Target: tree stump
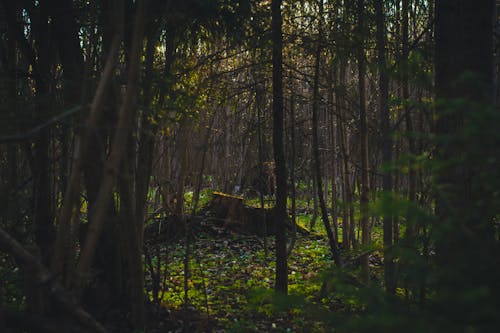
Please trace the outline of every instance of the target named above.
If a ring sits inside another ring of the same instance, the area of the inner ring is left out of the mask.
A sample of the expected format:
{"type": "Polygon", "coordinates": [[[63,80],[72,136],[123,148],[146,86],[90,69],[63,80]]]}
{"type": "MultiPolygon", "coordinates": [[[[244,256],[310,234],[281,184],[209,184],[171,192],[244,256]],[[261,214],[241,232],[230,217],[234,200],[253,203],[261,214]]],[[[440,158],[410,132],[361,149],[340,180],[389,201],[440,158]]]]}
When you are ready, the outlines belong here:
{"type": "Polygon", "coordinates": [[[226,218],[230,220],[236,220],[242,215],[244,208],[244,204],[243,197],[236,196],[224,193],[218,192],[213,192],[212,196],[212,206],[217,217],[226,218]]]}
{"type": "MultiPolygon", "coordinates": [[[[228,194],[219,192],[213,192],[212,202],[209,205],[209,209],[214,217],[225,227],[238,232],[261,236],[265,234],[274,236],[276,228],[276,220],[274,214],[274,209],[270,208],[258,208],[245,205],[243,197],[228,194]]],[[[309,233],[305,229],[297,225],[297,231],[302,234],[309,233]]],[[[287,230],[291,231],[293,228],[291,221],[287,218],[287,230]]]]}

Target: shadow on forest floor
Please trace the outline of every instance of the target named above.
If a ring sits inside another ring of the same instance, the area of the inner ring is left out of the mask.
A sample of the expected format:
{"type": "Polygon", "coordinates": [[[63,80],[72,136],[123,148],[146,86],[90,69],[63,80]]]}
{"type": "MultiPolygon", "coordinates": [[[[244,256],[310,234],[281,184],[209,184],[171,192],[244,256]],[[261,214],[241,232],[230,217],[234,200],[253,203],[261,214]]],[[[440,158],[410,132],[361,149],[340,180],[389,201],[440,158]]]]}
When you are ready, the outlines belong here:
{"type": "MultiPolygon", "coordinates": [[[[200,220],[192,225],[192,237],[189,262],[190,272],[188,282],[189,307],[183,311],[184,298],[184,268],[185,246],[183,238],[167,241],[149,242],[147,251],[149,259],[146,268],[146,287],[151,299],[155,273],[160,276],[156,281],[159,285],[159,293],[154,312],[161,313],[159,325],[162,331],[195,332],[264,332],[298,332],[323,331],[321,322],[310,322],[299,309],[277,311],[264,294],[269,294],[273,287],[275,270],[274,237],[267,237],[267,251],[264,250],[264,240],[255,236],[242,235],[206,220],[200,220]]],[[[316,302],[320,291],[322,282],[320,272],[331,265],[332,261],[328,248],[327,241],[325,237],[297,235],[297,241],[288,262],[289,270],[289,294],[304,296],[307,301],[316,302]]],[[[337,304],[332,300],[324,299],[318,304],[326,310],[334,308],[337,304]]]]}

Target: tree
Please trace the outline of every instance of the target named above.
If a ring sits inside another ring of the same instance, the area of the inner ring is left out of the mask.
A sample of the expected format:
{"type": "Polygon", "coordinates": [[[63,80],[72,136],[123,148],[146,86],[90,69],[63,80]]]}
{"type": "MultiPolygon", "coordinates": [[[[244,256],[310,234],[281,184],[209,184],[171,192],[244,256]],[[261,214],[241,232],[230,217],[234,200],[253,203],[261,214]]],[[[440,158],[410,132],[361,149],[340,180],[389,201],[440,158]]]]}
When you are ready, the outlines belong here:
{"type": "MultiPolygon", "coordinates": [[[[402,15],[402,43],[401,62],[403,66],[402,71],[402,86],[403,110],[405,119],[409,154],[413,155],[412,159],[416,153],[413,121],[409,106],[410,98],[409,75],[409,57],[410,53],[409,46],[409,32],[410,0],[403,0],[401,13],[402,15]]],[[[411,202],[416,200],[416,192],[417,176],[415,168],[412,161],[410,160],[408,168],[408,198],[411,202]]],[[[416,231],[416,226],[412,224],[407,224],[405,237],[410,241],[415,237],[416,231]]]]}
{"type": "Polygon", "coordinates": [[[321,211],[322,220],[326,230],[332,255],[336,264],[340,266],[341,262],[337,241],[333,233],[329,219],[323,191],[323,187],[321,165],[319,150],[318,123],[318,111],[320,103],[319,88],[319,78],[320,64],[322,49],[323,27],[323,17],[324,13],[323,8],[323,0],[319,0],[318,31],[318,37],[316,49],[314,73],[313,90],[312,123],[312,147],[313,151],[314,173],[313,173],[316,179],[316,193],[321,211]]]}
{"type": "MultiPolygon", "coordinates": [[[[370,241],[369,219],[368,212],[369,195],[368,164],[368,141],[366,107],[365,77],[366,73],[365,51],[364,44],[365,22],[365,5],[364,0],[358,0],[357,5],[357,12],[358,24],[357,28],[358,48],[357,52],[358,72],[359,108],[359,127],[360,149],[360,171],[361,175],[360,184],[360,221],[362,232],[362,246],[367,247],[370,241]]],[[[369,279],[368,254],[364,254],[361,259],[362,271],[362,279],[367,283],[369,279]]]]}
{"type": "Polygon", "coordinates": [[[273,144],[275,165],[276,183],[276,204],[275,208],[276,228],[276,280],[275,285],[276,291],[285,294],[287,293],[288,285],[287,257],[286,244],[286,230],[287,210],[286,206],[287,192],[287,176],[285,162],[283,135],[284,114],[283,110],[284,106],[283,101],[283,88],[282,31],[281,0],[272,0],[271,4],[272,18],[272,57],[273,69],[272,73],[273,83],[273,144]]]}
{"type": "MultiPolygon", "coordinates": [[[[383,0],[376,0],[375,5],[377,33],[376,32],[377,42],[377,54],[379,69],[379,103],[380,129],[382,137],[382,155],[383,167],[388,169],[383,172],[382,189],[386,197],[390,198],[393,189],[392,182],[392,176],[390,168],[392,161],[392,142],[390,130],[389,103],[389,82],[387,70],[386,51],[386,33],[384,4],[383,0]]],[[[384,246],[385,250],[384,255],[384,269],[385,287],[388,292],[395,293],[394,268],[394,264],[389,251],[393,243],[393,223],[392,216],[388,215],[383,218],[384,246]]]]}
{"type": "Polygon", "coordinates": [[[436,171],[436,213],[438,220],[437,230],[440,236],[437,241],[437,262],[440,267],[437,280],[438,300],[446,305],[440,314],[445,316],[456,325],[469,325],[483,331],[488,331],[493,323],[498,321],[497,317],[484,314],[484,308],[497,309],[499,290],[497,282],[499,275],[498,265],[499,261],[498,255],[491,257],[491,253],[498,253],[498,238],[495,239],[494,217],[498,212],[498,195],[485,196],[491,186],[497,187],[494,162],[498,153],[498,138],[491,134],[490,123],[496,118],[497,110],[492,109],[493,27],[492,16],[494,1],[475,2],[462,0],[436,1],[436,57],[435,61],[436,109],[437,158],[441,164],[436,171]],[[481,295],[474,292],[479,289],[489,290],[488,295],[481,295]],[[471,295],[468,299],[463,295],[471,295]]]}
{"type": "MultiPolygon", "coordinates": [[[[473,111],[474,104],[466,104],[471,102],[482,103],[491,103],[492,97],[492,70],[493,66],[492,49],[492,17],[493,1],[484,1],[479,4],[461,0],[452,1],[436,1],[436,71],[435,78],[438,103],[438,118],[436,126],[437,134],[444,137],[437,148],[439,156],[443,161],[449,161],[458,156],[462,156],[462,149],[452,138],[463,133],[468,118],[473,111]],[[462,105],[449,107],[447,103],[451,103],[459,99],[463,99],[462,105]],[[457,30],[458,25],[463,27],[457,30]]],[[[474,183],[476,172],[475,168],[454,163],[451,167],[440,172],[438,180],[439,189],[436,208],[438,216],[444,219],[449,218],[450,214],[462,217],[468,224],[477,219],[473,217],[481,211],[474,212],[474,216],[467,211],[469,203],[474,203],[481,196],[481,192],[474,183]]]]}

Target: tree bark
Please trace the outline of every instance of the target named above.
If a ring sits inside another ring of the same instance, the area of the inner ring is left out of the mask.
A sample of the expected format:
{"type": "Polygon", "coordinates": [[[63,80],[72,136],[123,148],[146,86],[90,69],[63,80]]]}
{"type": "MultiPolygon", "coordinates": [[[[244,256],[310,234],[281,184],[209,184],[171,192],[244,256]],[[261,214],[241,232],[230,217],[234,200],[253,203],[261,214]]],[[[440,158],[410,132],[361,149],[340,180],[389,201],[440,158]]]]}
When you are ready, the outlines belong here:
{"type": "Polygon", "coordinates": [[[126,95],[121,108],[116,132],[113,139],[110,156],[106,162],[105,170],[107,171],[103,176],[97,196],[97,204],[93,216],[93,222],[90,224],[77,267],[77,285],[81,285],[90,268],[97,243],[101,234],[108,206],[111,199],[111,193],[116,175],[119,169],[120,163],[124,153],[127,139],[132,127],[132,122],[136,104],[138,87],[140,54],[142,49],[143,27],[143,23],[142,0],[138,4],[136,19],[134,26],[134,30],[132,48],[130,55],[130,61],[128,78],[126,95]]]}
{"type": "MultiPolygon", "coordinates": [[[[328,113],[331,156],[331,163],[330,167],[331,171],[331,209],[332,221],[334,229],[334,235],[337,245],[339,244],[338,211],[338,198],[337,175],[338,158],[337,151],[337,128],[335,120],[335,114],[333,109],[330,109],[330,112],[328,113]]],[[[329,81],[329,108],[333,108],[334,103],[338,101],[334,99],[334,82],[336,81],[337,73],[337,69],[335,65],[331,70],[329,81]]]]}
{"type": "Polygon", "coordinates": [[[277,220],[276,223],[276,273],[275,290],[280,293],[287,294],[288,290],[287,256],[286,249],[286,218],[287,212],[286,208],[287,190],[286,185],[287,181],[283,137],[284,116],[283,89],[282,29],[281,0],[272,0],[271,4],[272,18],[272,60],[273,68],[272,72],[273,88],[273,145],[275,165],[276,185],[276,200],[275,211],[277,220]]]}
{"type": "Polygon", "coordinates": [[[287,252],[287,257],[289,257],[295,245],[297,237],[297,227],[296,222],[297,218],[296,203],[296,169],[296,132],[295,109],[295,97],[293,93],[293,89],[291,89],[290,104],[290,143],[291,147],[290,152],[290,172],[291,194],[291,220],[293,231],[291,242],[287,252]]]}
{"type": "MultiPolygon", "coordinates": [[[[386,38],[386,32],[384,2],[383,0],[376,0],[375,4],[377,32],[377,55],[379,66],[379,112],[381,121],[380,125],[382,138],[382,163],[383,165],[382,188],[385,197],[390,200],[393,188],[391,170],[386,168],[390,168],[392,161],[392,140],[390,130],[389,103],[389,81],[387,73],[386,48],[387,43],[386,38]]],[[[388,214],[384,214],[383,221],[384,261],[384,278],[386,291],[392,294],[395,292],[394,263],[389,252],[393,242],[393,222],[392,215],[388,214]]]]}
{"type": "Polygon", "coordinates": [[[332,230],[328,216],[328,212],[325,201],[323,190],[321,164],[319,150],[318,121],[319,97],[319,78],[320,62],[322,47],[321,42],[323,31],[323,1],[319,0],[319,13],[318,36],[317,47],[315,57],[315,69],[313,87],[312,125],[312,143],[313,155],[316,183],[316,194],[318,198],[323,223],[328,237],[330,249],[336,265],[341,266],[341,261],[340,254],[336,240],[332,230]]]}
{"type": "Polygon", "coordinates": [[[119,38],[117,37],[114,42],[102,75],[97,87],[96,93],[91,104],[90,112],[85,124],[86,124],[81,139],[76,140],[73,156],[72,170],[67,185],[63,202],[59,214],[59,227],[56,238],[55,251],[52,261],[52,269],[59,274],[63,272],[64,264],[64,255],[67,237],[71,229],[71,224],[74,214],[74,208],[78,200],[80,193],[80,181],[81,175],[84,165],[84,161],[94,139],[91,132],[98,127],[98,122],[100,118],[105,97],[117,59],[117,54],[119,43],[119,38]]]}
{"type": "MultiPolygon", "coordinates": [[[[352,204],[352,199],[349,182],[348,156],[347,151],[347,141],[343,115],[343,109],[345,106],[345,96],[336,89],[337,113],[338,139],[342,159],[341,164],[342,193],[343,205],[342,223],[343,239],[342,243],[344,249],[349,249],[352,243],[351,238],[352,238],[350,224],[351,226],[352,221],[350,217],[349,211],[352,204]]],[[[339,71],[339,86],[345,86],[345,79],[346,65],[344,60],[342,60],[339,71]]]]}
{"type": "MultiPolygon", "coordinates": [[[[365,15],[364,10],[365,0],[358,0],[358,44],[358,55],[357,53],[358,67],[359,111],[360,151],[361,170],[360,189],[360,209],[361,217],[362,241],[363,247],[367,247],[370,242],[370,237],[368,209],[369,198],[368,159],[368,144],[367,125],[365,87],[365,81],[366,69],[364,43],[365,15]]],[[[366,254],[361,257],[362,279],[366,284],[369,279],[368,254],[366,254]]]]}
{"type": "MultiPolygon", "coordinates": [[[[456,107],[450,111],[446,106],[452,99],[462,99],[466,102],[477,102],[488,103],[492,101],[493,45],[492,26],[493,1],[474,2],[462,0],[456,0],[444,1],[436,1],[436,73],[435,80],[437,97],[443,104],[437,109],[438,117],[436,128],[437,134],[447,139],[461,134],[464,127],[464,122],[468,112],[474,112],[456,107]],[[467,76],[473,76],[474,82],[467,81],[467,76]]],[[[483,211],[473,210],[473,217],[467,209],[482,193],[474,184],[474,170],[470,167],[459,165],[453,165],[438,175],[439,195],[436,201],[436,211],[438,216],[446,220],[451,216],[456,216],[465,221],[479,220],[483,211]]],[[[463,156],[463,148],[452,141],[441,143],[438,147],[438,157],[443,161],[449,161],[458,156],[463,156]]]]}
{"type": "MultiPolygon", "coordinates": [[[[416,200],[416,196],[417,174],[415,169],[413,160],[415,157],[416,151],[413,121],[410,111],[409,104],[410,95],[409,84],[409,17],[410,13],[409,10],[410,0],[402,0],[402,56],[401,63],[403,64],[402,81],[403,109],[405,120],[409,153],[411,156],[408,166],[408,199],[413,202],[416,200]]],[[[416,227],[413,223],[409,223],[406,228],[406,232],[405,236],[410,242],[416,235],[416,227]]]]}
{"type": "MultiPolygon", "coordinates": [[[[33,221],[35,231],[35,237],[36,243],[41,252],[43,264],[47,264],[52,253],[52,246],[54,233],[52,195],[53,195],[50,184],[49,159],[50,132],[49,129],[44,129],[34,138],[33,153],[33,221]]],[[[47,22],[50,8],[47,3],[41,4],[39,16],[33,19],[33,31],[35,38],[35,46],[38,54],[36,66],[39,72],[35,82],[37,102],[35,113],[33,117],[40,124],[50,113],[50,86],[48,80],[50,76],[51,66],[51,48],[49,36],[49,26],[47,22]]]]}
{"type": "MultiPolygon", "coordinates": [[[[436,201],[437,229],[443,234],[436,240],[436,259],[438,268],[437,285],[438,296],[446,306],[439,314],[457,321],[456,313],[465,314],[459,321],[478,330],[489,330],[479,328],[486,323],[476,307],[486,303],[473,298],[464,302],[464,288],[469,294],[472,286],[488,289],[488,303],[499,295],[498,278],[498,239],[495,235],[494,216],[498,214],[498,196],[486,195],[489,181],[493,181],[498,172],[489,170],[493,165],[487,161],[498,156],[498,145],[489,140],[484,146],[468,142],[471,129],[479,130],[473,119],[478,119],[478,113],[487,115],[493,99],[492,89],[493,61],[493,15],[494,1],[436,0],[436,33],[435,82],[437,102],[436,109],[437,116],[436,135],[439,139],[437,147],[436,160],[446,166],[437,172],[436,183],[436,201]],[[470,155],[477,148],[485,159],[480,161],[470,155]]],[[[489,303],[495,306],[499,303],[489,303]]]]}

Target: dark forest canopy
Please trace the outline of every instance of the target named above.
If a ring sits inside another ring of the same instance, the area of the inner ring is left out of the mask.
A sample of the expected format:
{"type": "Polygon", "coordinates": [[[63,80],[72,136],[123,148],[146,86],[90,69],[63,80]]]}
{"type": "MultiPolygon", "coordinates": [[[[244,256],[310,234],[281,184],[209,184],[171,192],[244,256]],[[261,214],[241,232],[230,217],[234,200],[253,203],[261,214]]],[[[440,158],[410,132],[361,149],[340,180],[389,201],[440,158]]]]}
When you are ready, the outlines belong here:
{"type": "Polygon", "coordinates": [[[494,0],[301,0],[99,0],[0,0],[0,332],[238,332],[242,331],[355,332],[494,332],[500,325],[500,147],[498,5],[494,0]]]}

